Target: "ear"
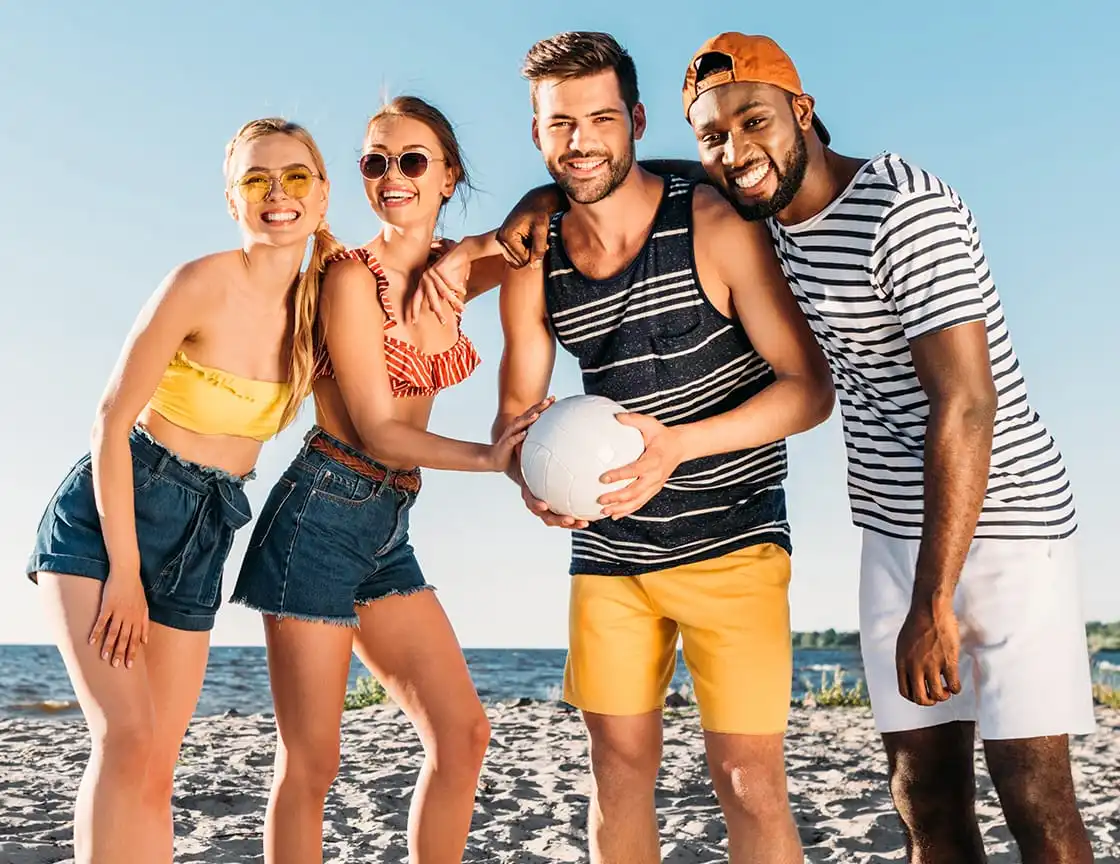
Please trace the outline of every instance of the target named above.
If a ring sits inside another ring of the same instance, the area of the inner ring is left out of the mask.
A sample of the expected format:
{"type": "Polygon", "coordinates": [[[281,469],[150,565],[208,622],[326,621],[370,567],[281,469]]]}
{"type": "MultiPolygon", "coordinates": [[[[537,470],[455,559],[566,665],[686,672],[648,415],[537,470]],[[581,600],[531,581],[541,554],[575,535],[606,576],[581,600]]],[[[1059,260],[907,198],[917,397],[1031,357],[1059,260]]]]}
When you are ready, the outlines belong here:
{"type": "Polygon", "coordinates": [[[321,201],[322,205],[323,217],[325,220],[325,215],[329,207],[330,189],[330,181],[325,178],[321,180],[322,196],[321,201]]]}
{"type": "Polygon", "coordinates": [[[226,197],[228,211],[231,217],[235,222],[239,222],[239,217],[236,204],[230,189],[227,187],[225,194],[225,199],[226,197]]]}
{"type": "Polygon", "coordinates": [[[462,175],[461,169],[448,166],[445,169],[445,177],[441,192],[442,197],[447,201],[453,196],[458,182],[462,175]]]}
{"type": "Polygon", "coordinates": [[[539,122],[535,113],[532,119],[531,132],[533,142],[537,149],[541,151],[541,145],[539,131],[539,122]]]}
{"type": "Polygon", "coordinates": [[[815,105],[815,101],[812,96],[805,94],[801,94],[793,97],[791,105],[793,112],[795,121],[803,132],[808,132],[812,125],[812,121],[815,105]]]}
{"type": "Polygon", "coordinates": [[[635,106],[632,113],[633,139],[636,141],[642,138],[646,129],[647,124],[645,107],[643,103],[639,102],[635,106]]]}

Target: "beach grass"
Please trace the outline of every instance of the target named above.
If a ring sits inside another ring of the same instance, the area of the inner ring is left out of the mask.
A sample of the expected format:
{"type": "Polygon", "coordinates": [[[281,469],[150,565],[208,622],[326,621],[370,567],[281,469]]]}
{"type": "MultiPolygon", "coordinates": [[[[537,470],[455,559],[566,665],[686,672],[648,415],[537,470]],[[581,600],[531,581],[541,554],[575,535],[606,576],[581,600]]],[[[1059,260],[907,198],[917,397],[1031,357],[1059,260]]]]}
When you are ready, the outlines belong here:
{"type": "Polygon", "coordinates": [[[822,707],[826,708],[843,707],[870,707],[870,700],[862,679],[858,679],[854,686],[848,687],[844,684],[845,672],[841,669],[833,669],[830,681],[827,670],[822,671],[819,686],[814,686],[808,679],[804,679],[806,694],[797,704],[803,707],[822,707]]]}
{"type": "Polygon", "coordinates": [[[351,710],[389,703],[389,697],[383,686],[374,678],[367,676],[357,677],[354,689],[347,691],[344,702],[344,710],[351,710]]]}

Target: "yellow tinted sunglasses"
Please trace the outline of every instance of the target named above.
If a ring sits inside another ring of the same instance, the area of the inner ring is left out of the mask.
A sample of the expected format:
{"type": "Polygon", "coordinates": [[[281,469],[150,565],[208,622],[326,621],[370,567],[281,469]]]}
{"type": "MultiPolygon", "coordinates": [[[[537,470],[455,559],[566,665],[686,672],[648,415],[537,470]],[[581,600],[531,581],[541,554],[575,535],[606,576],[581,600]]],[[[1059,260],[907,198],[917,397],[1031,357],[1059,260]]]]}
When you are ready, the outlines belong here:
{"type": "MultiPolygon", "coordinates": [[[[263,171],[250,171],[244,175],[234,184],[242,198],[249,203],[259,203],[269,196],[276,178],[263,171]]],[[[318,175],[302,165],[283,170],[278,179],[285,194],[294,199],[302,199],[310,193],[314,182],[318,175]]]]}

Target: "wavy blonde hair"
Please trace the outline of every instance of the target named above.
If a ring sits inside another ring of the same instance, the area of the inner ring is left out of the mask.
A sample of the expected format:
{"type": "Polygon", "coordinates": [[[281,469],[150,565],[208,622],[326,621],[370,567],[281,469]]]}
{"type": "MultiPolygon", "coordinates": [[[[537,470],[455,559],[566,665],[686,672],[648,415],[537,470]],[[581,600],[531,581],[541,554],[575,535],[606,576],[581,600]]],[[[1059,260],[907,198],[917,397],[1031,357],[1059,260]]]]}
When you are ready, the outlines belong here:
{"type": "MultiPolygon", "coordinates": [[[[343,245],[333,236],[325,220],[314,231],[314,240],[308,265],[296,281],[294,297],[294,316],[289,367],[289,397],[281,418],[281,428],[290,423],[295,417],[303,401],[311,391],[318,350],[317,325],[319,299],[325,263],[330,256],[344,250],[343,245]]],[[[303,143],[310,152],[315,170],[323,182],[327,180],[325,161],[310,132],[302,126],[282,118],[264,118],[251,121],[242,126],[226,146],[223,171],[228,184],[233,154],[239,146],[271,135],[287,135],[303,143]]]]}

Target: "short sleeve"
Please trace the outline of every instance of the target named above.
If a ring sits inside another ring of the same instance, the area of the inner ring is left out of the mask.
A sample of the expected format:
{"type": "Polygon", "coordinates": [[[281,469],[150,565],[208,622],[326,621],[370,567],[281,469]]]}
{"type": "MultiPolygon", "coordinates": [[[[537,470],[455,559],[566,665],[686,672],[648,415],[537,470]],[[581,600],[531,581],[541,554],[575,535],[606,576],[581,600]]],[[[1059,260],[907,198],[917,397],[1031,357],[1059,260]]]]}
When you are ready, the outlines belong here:
{"type": "Polygon", "coordinates": [[[970,215],[961,203],[942,190],[902,194],[880,224],[872,256],[873,276],[879,287],[893,302],[908,340],[970,322],[986,320],[987,308],[982,274],[985,267],[970,215]]]}

